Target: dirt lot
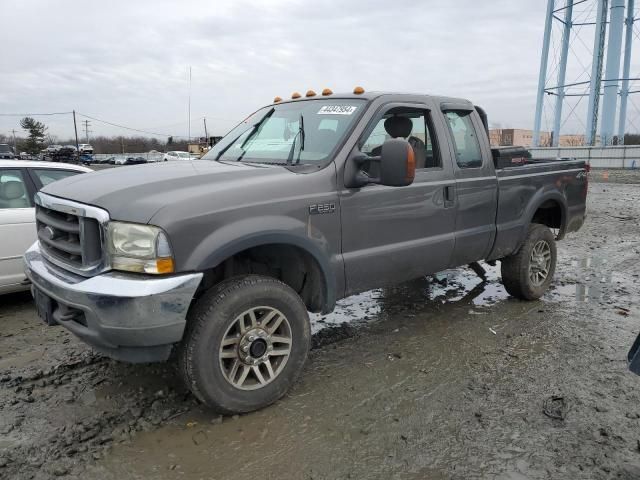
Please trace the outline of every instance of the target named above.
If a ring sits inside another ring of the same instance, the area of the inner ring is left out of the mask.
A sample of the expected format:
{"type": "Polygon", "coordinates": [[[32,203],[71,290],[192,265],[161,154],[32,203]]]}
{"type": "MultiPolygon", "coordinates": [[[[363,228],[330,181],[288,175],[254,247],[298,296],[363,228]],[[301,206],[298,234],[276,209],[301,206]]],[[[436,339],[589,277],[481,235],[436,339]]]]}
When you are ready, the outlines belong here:
{"type": "Polygon", "coordinates": [[[257,413],[223,419],[206,411],[182,388],[170,365],[134,366],[116,363],[95,354],[61,328],[47,328],[38,321],[28,294],[0,298],[0,478],[15,479],[60,477],[91,479],[476,479],[640,479],[640,379],[626,371],[625,355],[640,327],[640,194],[640,174],[607,176],[595,171],[591,188],[588,221],[582,230],[559,244],[559,264],[554,288],[540,301],[528,303],[509,299],[499,282],[499,269],[491,268],[487,284],[463,268],[388,289],[374,291],[344,300],[335,315],[314,318],[314,348],[301,381],[280,403],[257,413]]]}

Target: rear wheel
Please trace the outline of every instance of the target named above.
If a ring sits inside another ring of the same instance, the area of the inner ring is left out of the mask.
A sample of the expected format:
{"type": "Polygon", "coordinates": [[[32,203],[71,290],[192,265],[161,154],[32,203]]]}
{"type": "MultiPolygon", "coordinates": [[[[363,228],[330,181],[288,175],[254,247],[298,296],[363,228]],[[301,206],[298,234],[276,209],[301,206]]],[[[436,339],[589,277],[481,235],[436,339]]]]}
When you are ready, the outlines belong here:
{"type": "Polygon", "coordinates": [[[554,276],[557,258],[557,254],[554,236],[546,225],[532,224],[529,228],[527,236],[523,244],[517,253],[501,260],[502,283],[509,294],[518,298],[526,300],[532,300],[540,298],[547,290],[554,276]]]}
{"type": "Polygon", "coordinates": [[[190,312],[187,329],[179,351],[180,372],[186,384],[201,401],[216,411],[227,414],[249,412],[266,406],[276,401],[286,393],[302,371],[309,350],[310,340],[310,328],[308,315],[305,305],[295,291],[285,284],[274,278],[253,275],[226,280],[210,290],[199,299],[190,312]]]}

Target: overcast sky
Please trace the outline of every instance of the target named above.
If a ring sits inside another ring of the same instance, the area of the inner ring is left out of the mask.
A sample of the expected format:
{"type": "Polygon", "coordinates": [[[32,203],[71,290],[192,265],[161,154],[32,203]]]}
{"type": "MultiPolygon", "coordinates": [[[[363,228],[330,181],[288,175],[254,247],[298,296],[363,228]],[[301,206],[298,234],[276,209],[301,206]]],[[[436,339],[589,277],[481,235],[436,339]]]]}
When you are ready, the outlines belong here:
{"type": "MultiPolygon", "coordinates": [[[[191,135],[203,135],[202,118],[206,116],[210,134],[222,134],[249,113],[272,100],[275,95],[288,96],[293,92],[330,87],[336,92],[350,90],[357,84],[366,89],[434,93],[468,98],[487,109],[492,124],[524,128],[532,127],[546,1],[541,0],[443,1],[336,0],[296,1],[207,0],[203,1],[121,0],[97,1],[3,0],[0,42],[4,46],[0,68],[0,113],[78,112],[123,125],[164,134],[187,135],[188,68],[192,67],[191,135]]],[[[71,116],[39,117],[57,137],[70,138],[74,132],[71,116]]],[[[134,134],[92,120],[93,135],[134,134]]],[[[18,117],[0,117],[0,134],[18,127],[18,117]]]]}

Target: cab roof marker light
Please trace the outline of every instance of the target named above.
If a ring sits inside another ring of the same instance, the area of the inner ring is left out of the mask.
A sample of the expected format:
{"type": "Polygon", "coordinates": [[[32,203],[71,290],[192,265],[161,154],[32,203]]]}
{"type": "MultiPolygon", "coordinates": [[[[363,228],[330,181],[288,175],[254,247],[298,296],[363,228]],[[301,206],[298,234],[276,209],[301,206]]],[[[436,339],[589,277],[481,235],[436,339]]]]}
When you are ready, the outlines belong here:
{"type": "Polygon", "coordinates": [[[353,91],[353,93],[359,95],[359,94],[363,94],[365,92],[364,88],[360,86],[356,86],[353,91]]]}
{"type": "Polygon", "coordinates": [[[332,90],[328,88],[324,88],[322,91],[322,96],[328,96],[333,94],[332,90]]]}
{"type": "Polygon", "coordinates": [[[273,103],[278,103],[282,101],[282,98],[280,96],[276,96],[273,100],[273,103]]]}
{"type": "Polygon", "coordinates": [[[308,97],[312,97],[316,96],[316,95],[315,91],[311,90],[309,90],[307,91],[305,96],[308,97]]]}
{"type": "Polygon", "coordinates": [[[301,97],[301,94],[298,92],[293,92],[291,96],[292,99],[297,99],[301,97]]]}

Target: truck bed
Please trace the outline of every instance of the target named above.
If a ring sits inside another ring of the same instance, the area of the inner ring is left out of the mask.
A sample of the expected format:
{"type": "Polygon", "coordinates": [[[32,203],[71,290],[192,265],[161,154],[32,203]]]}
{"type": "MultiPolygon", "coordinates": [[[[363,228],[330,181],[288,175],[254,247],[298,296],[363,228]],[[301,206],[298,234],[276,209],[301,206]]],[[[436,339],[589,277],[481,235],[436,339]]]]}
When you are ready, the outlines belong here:
{"type": "Polygon", "coordinates": [[[535,162],[512,166],[495,170],[498,183],[498,202],[496,216],[496,239],[488,260],[498,259],[510,254],[519,246],[529,224],[538,218],[548,220],[557,230],[557,239],[561,238],[567,233],[578,230],[582,225],[585,215],[588,180],[586,163],[581,160],[555,159],[537,159],[535,162]]]}

